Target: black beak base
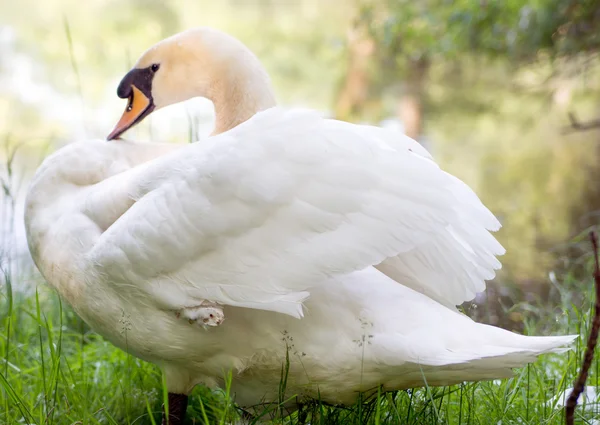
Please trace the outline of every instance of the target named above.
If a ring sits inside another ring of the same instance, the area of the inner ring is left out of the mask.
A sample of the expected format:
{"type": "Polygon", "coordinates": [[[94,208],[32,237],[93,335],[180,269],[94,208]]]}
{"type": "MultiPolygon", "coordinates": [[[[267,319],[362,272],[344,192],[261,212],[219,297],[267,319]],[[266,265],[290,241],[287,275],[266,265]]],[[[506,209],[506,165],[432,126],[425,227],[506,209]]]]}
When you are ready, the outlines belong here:
{"type": "Polygon", "coordinates": [[[146,68],[135,68],[129,71],[122,79],[117,89],[117,95],[121,98],[129,98],[132,94],[132,85],[137,87],[148,99],[152,99],[152,81],[154,76],[154,72],[150,66],[146,68]]]}
{"type": "Polygon", "coordinates": [[[153,111],[155,107],[152,96],[152,81],[158,65],[153,65],[146,68],[135,68],[128,72],[121,81],[117,89],[117,95],[121,98],[128,98],[129,100],[127,107],[115,129],[111,132],[107,138],[110,141],[118,138],[126,131],[140,122],[153,111]]]}

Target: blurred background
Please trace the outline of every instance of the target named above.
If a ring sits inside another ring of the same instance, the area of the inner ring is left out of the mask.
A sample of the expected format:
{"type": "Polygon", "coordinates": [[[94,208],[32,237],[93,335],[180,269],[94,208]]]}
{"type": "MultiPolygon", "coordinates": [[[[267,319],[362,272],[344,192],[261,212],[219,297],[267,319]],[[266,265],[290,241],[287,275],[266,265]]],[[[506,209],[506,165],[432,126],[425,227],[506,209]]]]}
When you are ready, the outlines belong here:
{"type": "MultiPolygon", "coordinates": [[[[116,95],[116,85],[142,52],[152,44],[183,29],[203,25],[219,28],[241,39],[259,56],[273,80],[281,105],[310,107],[342,120],[383,125],[404,132],[427,146],[442,167],[468,183],[505,226],[497,236],[507,249],[501,273],[487,292],[476,300],[482,307],[466,306],[470,314],[488,322],[519,330],[525,310],[550,302],[554,293],[559,292],[565,274],[577,274],[586,239],[576,237],[598,222],[600,203],[600,3],[596,0],[330,0],[188,0],[48,0],[0,2],[0,160],[2,171],[1,264],[4,274],[13,274],[13,285],[26,292],[28,280],[34,279],[24,237],[22,205],[29,178],[45,156],[73,140],[106,137],[126,106],[116,95]]],[[[140,140],[187,142],[208,137],[214,116],[211,103],[201,98],[157,111],[126,136],[140,140]]]]}

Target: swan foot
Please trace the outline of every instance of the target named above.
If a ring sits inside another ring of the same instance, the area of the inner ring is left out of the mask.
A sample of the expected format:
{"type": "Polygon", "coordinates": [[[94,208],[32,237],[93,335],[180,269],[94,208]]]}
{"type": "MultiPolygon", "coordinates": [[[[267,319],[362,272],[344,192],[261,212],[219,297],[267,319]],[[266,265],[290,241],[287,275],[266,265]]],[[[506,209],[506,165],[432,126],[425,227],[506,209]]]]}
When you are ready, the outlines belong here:
{"type": "Polygon", "coordinates": [[[176,312],[176,317],[186,319],[191,324],[196,324],[204,327],[213,326],[219,326],[224,320],[224,314],[222,308],[216,304],[212,303],[204,303],[198,306],[187,307],[176,312]]]}

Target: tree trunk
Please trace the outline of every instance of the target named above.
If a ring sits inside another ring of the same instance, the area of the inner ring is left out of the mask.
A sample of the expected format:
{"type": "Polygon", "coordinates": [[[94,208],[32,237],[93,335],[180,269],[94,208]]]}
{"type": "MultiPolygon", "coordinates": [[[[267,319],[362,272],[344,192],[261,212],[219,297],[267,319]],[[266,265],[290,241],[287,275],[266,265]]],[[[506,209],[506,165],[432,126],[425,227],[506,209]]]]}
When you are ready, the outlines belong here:
{"type": "Polygon", "coordinates": [[[353,26],[347,33],[348,65],[346,74],[337,97],[334,112],[336,118],[341,120],[350,121],[354,120],[359,116],[363,106],[368,99],[370,84],[369,67],[372,60],[375,48],[375,43],[368,33],[365,23],[357,19],[353,26]]]}
{"type": "Polygon", "coordinates": [[[403,91],[398,103],[398,115],[404,126],[406,135],[416,140],[421,136],[423,129],[423,100],[428,69],[430,64],[428,58],[424,56],[417,60],[409,62],[403,91]]]}

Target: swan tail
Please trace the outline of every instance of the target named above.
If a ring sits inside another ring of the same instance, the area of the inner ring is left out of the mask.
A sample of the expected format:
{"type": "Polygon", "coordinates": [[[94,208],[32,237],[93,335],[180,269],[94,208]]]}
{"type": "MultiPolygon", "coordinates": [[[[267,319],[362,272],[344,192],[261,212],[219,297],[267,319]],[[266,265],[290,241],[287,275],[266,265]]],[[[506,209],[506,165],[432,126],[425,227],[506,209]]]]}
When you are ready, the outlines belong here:
{"type": "Polygon", "coordinates": [[[448,347],[442,352],[429,353],[401,366],[391,367],[385,386],[391,389],[404,389],[426,385],[433,386],[454,385],[462,382],[491,380],[512,377],[515,369],[524,367],[528,364],[535,362],[540,355],[551,353],[561,353],[571,349],[571,345],[578,335],[540,337],[536,336],[525,336],[489,326],[478,324],[478,327],[491,328],[486,330],[496,335],[490,337],[489,342],[483,341],[478,344],[473,343],[466,346],[448,347]],[[498,333],[503,333],[502,338],[498,338],[498,333]]]}

